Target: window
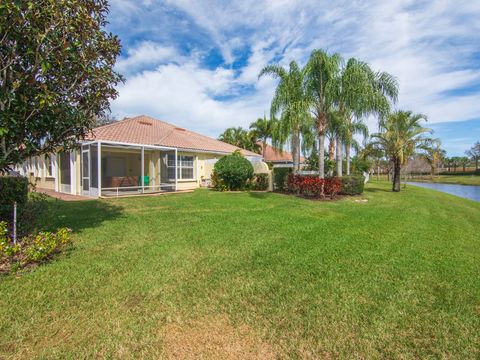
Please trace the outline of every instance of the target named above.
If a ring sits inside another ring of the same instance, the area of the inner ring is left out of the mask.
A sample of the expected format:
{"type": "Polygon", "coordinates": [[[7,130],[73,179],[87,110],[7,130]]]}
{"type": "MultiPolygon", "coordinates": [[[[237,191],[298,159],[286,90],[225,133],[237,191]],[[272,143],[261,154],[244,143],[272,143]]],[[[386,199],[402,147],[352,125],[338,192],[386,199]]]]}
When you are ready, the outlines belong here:
{"type": "Polygon", "coordinates": [[[53,171],[52,160],[50,156],[45,156],[45,163],[46,177],[53,177],[53,171]]]}
{"type": "MultiPolygon", "coordinates": [[[[194,156],[188,156],[180,155],[177,157],[178,173],[178,179],[185,180],[194,180],[194,156]]],[[[175,158],[173,154],[169,154],[167,160],[167,164],[168,178],[171,180],[175,179],[175,158]]]]}

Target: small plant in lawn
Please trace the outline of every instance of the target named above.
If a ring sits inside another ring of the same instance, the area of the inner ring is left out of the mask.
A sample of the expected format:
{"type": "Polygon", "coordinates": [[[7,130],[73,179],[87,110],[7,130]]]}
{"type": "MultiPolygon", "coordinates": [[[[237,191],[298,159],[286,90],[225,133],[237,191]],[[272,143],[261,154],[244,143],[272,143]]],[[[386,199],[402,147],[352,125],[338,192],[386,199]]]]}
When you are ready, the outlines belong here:
{"type": "Polygon", "coordinates": [[[32,235],[24,238],[15,245],[8,236],[7,222],[0,222],[0,272],[8,273],[9,272],[15,272],[25,266],[33,263],[37,263],[48,259],[54,254],[59,253],[64,250],[71,242],[71,230],[67,228],[61,228],[54,232],[41,232],[36,235],[32,235]]]}

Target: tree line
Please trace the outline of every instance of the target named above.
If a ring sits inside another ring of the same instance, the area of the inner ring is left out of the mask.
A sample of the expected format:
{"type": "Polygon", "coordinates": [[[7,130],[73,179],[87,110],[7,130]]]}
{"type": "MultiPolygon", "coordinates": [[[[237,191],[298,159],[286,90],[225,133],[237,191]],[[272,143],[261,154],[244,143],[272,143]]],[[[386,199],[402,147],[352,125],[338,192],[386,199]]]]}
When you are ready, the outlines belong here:
{"type": "MultiPolygon", "coordinates": [[[[268,129],[268,136],[272,141],[273,146],[281,148],[286,144],[290,144],[293,160],[293,172],[299,172],[301,152],[310,154],[310,161],[318,165],[318,177],[351,175],[352,149],[365,158],[374,157],[387,158],[393,168],[393,191],[400,191],[400,169],[415,152],[422,151],[436,158],[441,150],[439,140],[427,136],[434,131],[423,126],[427,116],[409,111],[394,109],[398,99],[399,87],[397,79],[389,73],[372,69],[369,64],[354,58],[346,60],[338,53],[331,54],[323,50],[313,50],[305,66],[301,67],[293,60],[286,69],[278,64],[267,65],[261,70],[259,77],[270,76],[278,80],[270,109],[270,119],[262,119],[262,129],[268,129]],[[375,117],[378,121],[378,132],[370,135],[364,120],[369,117],[375,117]],[[364,140],[363,148],[355,139],[356,134],[362,135],[364,140]],[[312,161],[312,155],[316,156],[319,161],[312,161]],[[326,138],[330,142],[326,149],[326,138]],[[342,169],[344,161],[347,169],[342,169]],[[335,164],[335,169],[331,169],[331,164],[335,164]]],[[[240,132],[247,145],[258,142],[255,122],[251,131],[235,128],[228,129],[220,136],[221,140],[229,142],[240,132]]],[[[262,134],[262,142],[266,142],[267,134],[262,134]]],[[[239,147],[242,143],[237,141],[239,147]]]]}

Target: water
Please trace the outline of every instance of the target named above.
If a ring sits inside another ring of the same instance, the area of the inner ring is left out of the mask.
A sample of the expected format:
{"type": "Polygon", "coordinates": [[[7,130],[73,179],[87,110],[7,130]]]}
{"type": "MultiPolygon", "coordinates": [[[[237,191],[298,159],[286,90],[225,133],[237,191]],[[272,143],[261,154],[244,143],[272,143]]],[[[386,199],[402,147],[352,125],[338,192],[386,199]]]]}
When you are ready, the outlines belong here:
{"type": "Polygon", "coordinates": [[[480,186],[462,185],[448,184],[434,183],[412,182],[407,182],[409,184],[425,188],[433,189],[439,191],[447,193],[458,196],[464,198],[480,202],[480,186]]]}

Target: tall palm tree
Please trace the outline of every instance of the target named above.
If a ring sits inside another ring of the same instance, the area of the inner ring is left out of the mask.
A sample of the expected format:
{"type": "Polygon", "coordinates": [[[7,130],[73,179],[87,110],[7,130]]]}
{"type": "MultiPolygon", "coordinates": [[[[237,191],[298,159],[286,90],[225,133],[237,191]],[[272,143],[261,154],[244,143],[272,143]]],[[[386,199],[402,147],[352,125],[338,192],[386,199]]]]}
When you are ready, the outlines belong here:
{"type": "Polygon", "coordinates": [[[265,159],[265,155],[267,140],[273,136],[274,127],[275,123],[275,119],[267,119],[265,115],[264,118],[258,118],[255,122],[251,123],[249,128],[253,134],[255,134],[256,138],[262,142],[262,155],[265,159]]]}
{"type": "Polygon", "coordinates": [[[343,140],[345,147],[346,167],[347,165],[346,174],[350,176],[351,158],[351,151],[352,147],[358,149],[358,145],[355,140],[354,137],[355,134],[361,134],[366,141],[368,134],[368,127],[360,119],[352,117],[354,115],[349,115],[343,125],[343,140]]]}
{"type": "Polygon", "coordinates": [[[310,115],[309,110],[310,103],[306,95],[305,82],[306,73],[305,69],[300,68],[296,62],[292,61],[289,65],[289,69],[285,69],[278,65],[268,65],[260,71],[259,78],[265,75],[270,75],[279,80],[271,105],[271,117],[275,117],[277,113],[281,112],[279,120],[273,134],[273,144],[282,146],[287,140],[291,141],[294,172],[298,172],[300,168],[300,154],[301,132],[302,126],[308,119],[310,115]]]}
{"type": "Polygon", "coordinates": [[[400,178],[401,166],[405,164],[409,156],[417,149],[425,148],[433,140],[422,136],[428,132],[433,131],[422,126],[421,122],[426,120],[426,116],[421,114],[414,114],[410,111],[397,111],[381,119],[379,123],[380,132],[372,134],[373,144],[380,146],[393,164],[393,180],[392,189],[395,193],[400,191],[400,178]]]}
{"type": "MultiPolygon", "coordinates": [[[[349,118],[353,117],[359,120],[366,116],[374,114],[383,117],[390,111],[390,101],[396,102],[398,95],[398,82],[393,76],[385,72],[374,72],[367,63],[360,61],[354,58],[350,58],[335,79],[333,88],[334,94],[334,101],[343,122],[343,128],[348,127],[349,118]]],[[[337,176],[342,176],[342,134],[338,133],[336,141],[337,145],[337,176]]]]}
{"type": "Polygon", "coordinates": [[[338,74],[342,60],[341,56],[337,53],[330,55],[323,50],[313,50],[306,66],[307,76],[307,94],[312,104],[312,109],[315,119],[315,126],[318,138],[319,177],[324,179],[325,173],[325,138],[328,127],[328,113],[332,108],[334,104],[333,89],[333,82],[338,74]]]}

